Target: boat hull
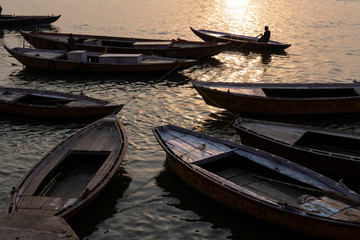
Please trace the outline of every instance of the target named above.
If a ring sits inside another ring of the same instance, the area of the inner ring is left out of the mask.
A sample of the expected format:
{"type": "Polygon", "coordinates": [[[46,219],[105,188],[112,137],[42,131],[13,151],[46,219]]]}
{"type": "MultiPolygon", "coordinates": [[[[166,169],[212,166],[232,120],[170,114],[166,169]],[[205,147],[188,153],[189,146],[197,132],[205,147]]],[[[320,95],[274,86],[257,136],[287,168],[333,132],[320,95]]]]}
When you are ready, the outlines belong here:
{"type": "Polygon", "coordinates": [[[291,46],[291,44],[286,44],[273,41],[265,42],[258,42],[254,40],[254,38],[238,35],[232,34],[213,31],[203,30],[198,30],[191,28],[194,34],[203,40],[207,42],[230,42],[232,47],[233,48],[250,50],[251,51],[281,51],[291,46]]]}
{"type": "MultiPolygon", "coordinates": [[[[356,95],[348,97],[327,97],[309,98],[271,97],[247,95],[243,94],[238,94],[231,90],[231,88],[237,87],[241,88],[246,85],[240,84],[229,84],[229,90],[221,91],[207,87],[213,83],[207,83],[203,82],[197,85],[197,82],[193,82],[194,87],[202,97],[207,104],[216,107],[222,108],[234,113],[256,114],[263,115],[320,115],[333,114],[356,113],[360,113],[360,96],[356,95]]],[[[358,87],[358,84],[348,84],[348,89],[358,87]]],[[[261,91],[262,85],[252,85],[261,91]]],[[[264,87],[273,87],[277,85],[266,85],[265,83],[264,87]]],[[[284,86],[284,84],[278,84],[278,87],[284,86]]],[[[332,85],[323,84],[328,87],[332,85]]],[[[306,87],[305,83],[302,87],[306,87]]],[[[337,86],[334,83],[334,88],[337,86]]],[[[288,87],[292,85],[287,85],[288,87]]]]}
{"type": "Polygon", "coordinates": [[[73,120],[78,119],[88,120],[103,117],[113,113],[115,114],[119,112],[124,105],[122,104],[114,104],[103,100],[92,98],[82,95],[78,95],[49,91],[45,91],[29,89],[7,88],[0,88],[0,112],[5,115],[23,116],[41,119],[55,119],[64,120],[69,119],[73,120]],[[51,104],[38,104],[34,101],[10,100],[2,97],[8,94],[14,94],[17,99],[23,99],[27,97],[34,97],[39,98],[35,101],[51,102],[51,104]],[[64,104],[64,101],[69,104],[71,105],[64,104]]]}
{"type": "MultiPolygon", "coordinates": [[[[161,127],[154,129],[154,134],[161,146],[167,154],[167,160],[172,171],[182,180],[191,187],[208,197],[230,208],[265,222],[269,222],[283,227],[316,236],[327,237],[333,239],[357,239],[360,237],[359,224],[350,222],[338,221],[324,217],[319,217],[296,210],[285,204],[285,207],[269,202],[265,199],[258,198],[254,195],[241,188],[237,188],[240,184],[230,183],[218,175],[208,171],[191,161],[197,161],[191,157],[199,156],[200,151],[203,155],[207,155],[206,150],[193,149],[191,153],[187,147],[192,144],[187,142],[182,142],[183,146],[177,142],[176,138],[182,138],[183,134],[170,134],[165,141],[161,136],[161,131],[166,131],[161,127]]],[[[239,144],[235,145],[230,142],[229,147],[234,147],[246,153],[244,156],[253,156],[254,159],[261,156],[267,158],[277,158],[267,153],[245,146],[239,144]]],[[[218,141],[227,145],[227,141],[220,140],[205,136],[206,139],[215,144],[206,143],[202,149],[210,149],[207,151],[213,151],[212,146],[215,146],[218,141]]],[[[199,161],[221,161],[225,159],[217,155],[199,161]]],[[[191,130],[180,130],[184,135],[188,134],[191,130]]],[[[221,169],[221,165],[215,165],[213,169],[221,169]]],[[[227,174],[233,176],[237,173],[232,171],[227,174]]],[[[241,175],[241,170],[239,169],[237,174],[241,175]]],[[[200,136],[196,132],[194,136],[200,136]]]]}
{"type": "MultiPolygon", "coordinates": [[[[197,64],[197,60],[192,60],[174,59],[171,61],[165,62],[161,62],[145,64],[117,64],[107,63],[85,62],[75,62],[64,60],[43,58],[21,54],[13,49],[4,46],[7,51],[22,64],[29,68],[48,71],[57,72],[66,72],[89,73],[106,73],[110,74],[123,73],[138,73],[161,72],[167,72],[177,70],[177,71],[185,69],[197,64]]],[[[51,51],[57,51],[56,49],[51,51]]]]}
{"type": "Polygon", "coordinates": [[[3,15],[0,19],[0,28],[4,28],[15,27],[24,26],[35,25],[48,24],[52,23],[56,21],[60,18],[61,15],[45,16],[21,16],[3,15]]]}
{"type": "MultiPolygon", "coordinates": [[[[207,58],[218,54],[229,48],[229,43],[211,43],[188,41],[179,39],[177,40],[164,40],[152,39],[130,38],[92,35],[74,34],[73,35],[75,39],[82,39],[82,43],[78,41],[76,47],[80,50],[84,50],[96,52],[119,53],[140,53],[146,55],[153,55],[176,58],[193,58],[191,59],[207,58]],[[85,44],[83,39],[96,41],[102,44],[85,44]],[[142,46],[137,47],[132,44],[136,43],[146,43],[142,46]],[[157,43],[163,43],[164,45],[160,47],[154,45],[157,43]],[[167,42],[170,45],[166,46],[167,42]]],[[[26,41],[35,47],[41,49],[68,50],[68,45],[66,41],[69,34],[65,33],[27,32],[22,31],[21,33],[26,41]]]]}
{"type": "MultiPolygon", "coordinates": [[[[274,154],[290,160],[306,167],[325,174],[330,174],[335,176],[339,176],[339,179],[347,176],[350,177],[360,177],[360,156],[350,155],[351,148],[343,149],[344,152],[349,151],[348,153],[331,152],[324,150],[318,150],[314,148],[301,146],[288,143],[273,139],[269,136],[265,136],[258,132],[249,128],[241,126],[241,120],[236,120],[233,126],[240,137],[242,143],[274,154]]],[[[330,131],[328,134],[324,133],[325,141],[323,144],[330,144],[331,140],[339,141],[339,143],[333,144],[335,148],[340,149],[342,148],[338,145],[345,145],[352,142],[355,146],[359,138],[354,137],[346,139],[342,137],[344,135],[332,135],[330,131]]],[[[286,133],[290,135],[294,133],[290,131],[286,133]]],[[[317,137],[314,136],[311,138],[315,139],[317,137]]]]}
{"type": "Polygon", "coordinates": [[[359,227],[357,224],[337,223],[333,221],[321,220],[309,217],[305,217],[299,214],[295,214],[269,206],[263,204],[238,194],[223,186],[219,183],[213,180],[181,163],[175,158],[169,155],[167,159],[172,170],[176,175],[188,185],[199,192],[212,199],[230,208],[265,222],[269,222],[290,229],[316,236],[327,237],[331,239],[359,239],[360,235],[359,227]]]}

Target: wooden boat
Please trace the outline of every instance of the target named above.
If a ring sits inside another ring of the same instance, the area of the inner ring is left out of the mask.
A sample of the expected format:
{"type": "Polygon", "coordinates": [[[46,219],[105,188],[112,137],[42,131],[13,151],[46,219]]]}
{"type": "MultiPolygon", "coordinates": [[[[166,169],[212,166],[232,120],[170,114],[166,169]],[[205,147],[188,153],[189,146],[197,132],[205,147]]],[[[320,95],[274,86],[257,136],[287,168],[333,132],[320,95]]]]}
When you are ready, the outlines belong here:
{"type": "Polygon", "coordinates": [[[100,118],[108,115],[112,113],[116,114],[121,110],[124,105],[112,103],[107,101],[89,97],[83,94],[79,95],[58,92],[30,89],[8,88],[0,87],[0,110],[1,114],[6,114],[49,119],[85,119],[100,118]]]}
{"type": "MultiPolygon", "coordinates": [[[[204,58],[213,56],[218,54],[225,50],[229,47],[230,43],[209,43],[197,41],[189,41],[181,39],[164,40],[156,39],[129,38],[125,37],[104,36],[95,35],[73,34],[73,36],[76,41],[76,48],[80,50],[84,50],[96,52],[119,53],[140,53],[146,55],[156,55],[165,57],[180,58],[204,58]]],[[[69,48],[68,41],[69,33],[39,32],[20,31],[25,40],[35,47],[41,49],[67,50],[69,48]]]]}
{"type": "Polygon", "coordinates": [[[233,48],[244,49],[254,51],[260,51],[283,50],[291,46],[291,44],[287,44],[271,40],[267,42],[256,42],[260,38],[229,33],[207,30],[197,30],[191,27],[190,27],[194,34],[200,38],[207,42],[214,42],[212,41],[221,42],[230,42],[233,48]]]}
{"type": "Polygon", "coordinates": [[[192,81],[194,87],[203,98],[206,103],[213,106],[226,109],[231,112],[236,113],[242,113],[262,115],[314,115],[333,114],[356,113],[360,113],[360,97],[359,93],[360,87],[360,83],[302,83],[297,84],[277,83],[238,83],[212,82],[192,81]]]}
{"type": "Polygon", "coordinates": [[[321,172],[334,174],[342,176],[349,176],[360,177],[360,151],[358,147],[360,143],[360,134],[353,132],[338,131],[325,129],[317,127],[303,126],[299,125],[257,120],[242,118],[237,118],[233,125],[240,136],[242,143],[272,153],[290,160],[317,171],[321,172]]]}
{"type": "Polygon", "coordinates": [[[20,181],[17,187],[12,189],[10,200],[6,212],[13,214],[36,214],[44,216],[57,216],[62,217],[67,220],[94,200],[104,189],[115,175],[119,168],[127,150],[128,142],[125,131],[123,126],[115,115],[110,115],[91,124],[72,135],[57,145],[30,169],[20,181]]]}
{"type": "Polygon", "coordinates": [[[29,16],[23,15],[24,16],[19,15],[1,15],[0,18],[0,28],[15,27],[19,27],[33,25],[49,24],[54,22],[59,19],[61,15],[38,16],[34,15],[33,16],[29,16]]]}
{"type": "Polygon", "coordinates": [[[359,219],[360,215],[359,200],[360,196],[341,184],[297,164],[266,152],[247,146],[212,137],[175,126],[168,125],[158,127],[153,130],[155,137],[167,154],[170,167],[182,180],[195,189],[209,197],[233,209],[256,218],[291,229],[314,235],[336,239],[360,239],[360,224],[359,219]]]}
{"type": "Polygon", "coordinates": [[[62,50],[47,50],[17,47],[11,48],[4,46],[7,51],[22,64],[30,68],[42,70],[47,70],[55,72],[69,72],[92,73],[123,73],[146,72],[166,72],[176,70],[181,70],[195,65],[199,61],[193,60],[161,57],[157,56],[148,56],[140,54],[117,54],[94,52],[89,52],[85,50],[74,50],[69,52],[62,50]]]}

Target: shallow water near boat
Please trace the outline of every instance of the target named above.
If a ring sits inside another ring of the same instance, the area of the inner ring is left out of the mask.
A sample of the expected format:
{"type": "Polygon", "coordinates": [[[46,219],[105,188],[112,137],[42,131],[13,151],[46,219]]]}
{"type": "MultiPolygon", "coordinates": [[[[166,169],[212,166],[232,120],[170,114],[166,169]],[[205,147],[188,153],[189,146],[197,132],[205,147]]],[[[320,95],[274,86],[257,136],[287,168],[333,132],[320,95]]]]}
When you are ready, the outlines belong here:
{"type": "MultiPolygon", "coordinates": [[[[40,30],[131,37],[201,40],[191,32],[190,27],[232,32],[252,36],[262,33],[265,25],[270,26],[272,40],[293,44],[283,53],[259,53],[227,51],[180,73],[143,75],[87,75],[53,74],[25,69],[1,47],[0,52],[1,62],[0,67],[1,85],[7,87],[32,88],[85,94],[94,97],[126,104],[118,115],[128,132],[129,144],[122,172],[112,183],[110,187],[91,208],[72,222],[74,228],[82,239],[263,239],[303,239],[303,235],[235,213],[213,202],[194,191],[179,180],[166,165],[166,156],[152,134],[153,127],[165,124],[174,124],[239,142],[239,137],[233,129],[228,127],[234,116],[220,109],[206,105],[191,84],[190,80],[245,82],[303,82],[351,82],[355,79],[360,80],[360,45],[359,16],[360,2],[351,0],[328,0],[295,2],[287,0],[232,1],[228,0],[194,2],[189,0],[151,1],[110,0],[105,2],[80,0],[74,2],[35,0],[26,5],[19,0],[6,0],[1,3],[4,14],[62,14],[61,18],[51,25],[40,30]]],[[[87,123],[29,121],[22,118],[10,118],[0,115],[0,210],[5,208],[11,188],[15,186],[28,169],[56,144],[87,123]]],[[[306,123],[337,129],[360,131],[360,117],[339,116],[335,118],[315,119],[306,120],[306,123]]],[[[0,29],[0,43],[12,46],[23,46],[23,41],[19,32],[15,29],[0,29]]],[[[22,30],[37,30],[34,26],[22,30]]]]}

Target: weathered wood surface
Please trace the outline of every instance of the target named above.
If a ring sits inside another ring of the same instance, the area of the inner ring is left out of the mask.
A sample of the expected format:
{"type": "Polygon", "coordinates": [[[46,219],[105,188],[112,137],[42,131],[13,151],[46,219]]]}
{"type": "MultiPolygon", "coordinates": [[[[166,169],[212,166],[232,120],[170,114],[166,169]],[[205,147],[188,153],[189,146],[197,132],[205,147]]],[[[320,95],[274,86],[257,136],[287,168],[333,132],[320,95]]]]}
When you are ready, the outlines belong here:
{"type": "Polygon", "coordinates": [[[162,135],[167,144],[171,147],[178,156],[182,156],[185,161],[192,162],[198,161],[203,159],[208,158],[214,155],[223,153],[232,150],[223,144],[218,144],[211,141],[207,141],[203,139],[200,139],[194,136],[179,133],[178,131],[169,130],[162,135]]]}
{"type": "Polygon", "coordinates": [[[294,144],[299,138],[305,134],[307,130],[305,129],[296,129],[292,127],[281,125],[274,125],[276,124],[270,125],[265,125],[261,123],[257,123],[243,122],[242,125],[246,128],[252,131],[260,134],[288,144],[294,144]]]}
{"type": "Polygon", "coordinates": [[[4,240],[7,239],[20,239],[52,240],[80,240],[76,234],[68,224],[65,220],[60,217],[52,216],[44,216],[33,214],[5,214],[0,216],[0,239],[4,240]]]}

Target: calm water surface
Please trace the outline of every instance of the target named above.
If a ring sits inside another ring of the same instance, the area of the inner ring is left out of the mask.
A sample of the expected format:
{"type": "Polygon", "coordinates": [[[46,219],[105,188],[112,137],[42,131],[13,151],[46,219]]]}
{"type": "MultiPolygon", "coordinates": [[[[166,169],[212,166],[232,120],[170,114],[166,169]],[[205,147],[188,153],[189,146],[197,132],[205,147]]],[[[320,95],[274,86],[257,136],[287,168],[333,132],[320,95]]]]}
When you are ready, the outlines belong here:
{"type": "MultiPolygon", "coordinates": [[[[319,0],[315,1],[269,0],[205,0],[199,1],[181,0],[110,0],[106,1],[84,0],[73,1],[35,0],[25,3],[19,0],[5,0],[1,2],[4,14],[62,14],[61,18],[53,24],[42,29],[49,31],[170,39],[179,37],[191,40],[199,40],[188,27],[221,30],[255,36],[263,32],[263,27],[267,24],[272,32],[272,39],[293,44],[284,54],[263,54],[229,51],[214,57],[209,61],[177,74],[146,76],[80,76],[48,74],[26,70],[1,47],[0,52],[0,80],[2,86],[10,87],[33,88],[78,93],[83,92],[87,95],[127,104],[118,116],[126,127],[129,139],[129,146],[122,171],[102,197],[86,212],[73,221],[72,225],[82,239],[265,239],[299,239],[305,236],[264,223],[236,213],[213,202],[195,192],[178,180],[166,166],[164,153],[152,135],[152,128],[162,124],[174,124],[236,141],[240,140],[233,129],[227,127],[233,117],[224,111],[206,105],[191,85],[190,80],[248,82],[350,82],[354,79],[360,80],[360,0],[319,0]]],[[[85,125],[84,123],[46,123],[17,118],[12,120],[0,115],[0,209],[4,209],[11,189],[34,163],[57,143],[85,125]]],[[[352,118],[331,120],[314,121],[313,123],[330,127],[360,131],[360,119],[352,118]]],[[[12,46],[23,46],[23,40],[17,30],[0,30],[0,43],[12,46]]]]}

